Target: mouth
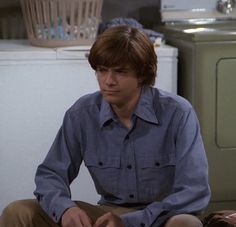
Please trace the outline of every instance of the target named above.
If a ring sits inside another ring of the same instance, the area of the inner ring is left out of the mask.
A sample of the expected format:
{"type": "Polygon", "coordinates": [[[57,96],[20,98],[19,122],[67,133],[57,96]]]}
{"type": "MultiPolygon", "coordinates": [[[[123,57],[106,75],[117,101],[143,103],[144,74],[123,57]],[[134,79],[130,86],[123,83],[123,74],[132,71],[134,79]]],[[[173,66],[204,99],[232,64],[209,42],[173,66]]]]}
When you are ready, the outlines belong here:
{"type": "Polygon", "coordinates": [[[109,94],[107,95],[111,94],[110,95],[116,94],[120,91],[114,90],[103,90],[104,95],[105,94],[109,94]]]}

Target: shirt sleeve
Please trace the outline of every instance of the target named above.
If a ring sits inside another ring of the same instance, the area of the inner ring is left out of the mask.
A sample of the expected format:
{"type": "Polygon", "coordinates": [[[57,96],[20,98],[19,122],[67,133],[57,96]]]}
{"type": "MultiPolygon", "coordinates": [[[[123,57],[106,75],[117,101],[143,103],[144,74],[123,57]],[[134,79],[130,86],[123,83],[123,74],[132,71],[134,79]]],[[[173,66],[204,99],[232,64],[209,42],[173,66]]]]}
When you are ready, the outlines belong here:
{"type": "Polygon", "coordinates": [[[76,205],[71,199],[70,185],[73,180],[78,174],[79,170],[82,160],[78,138],[77,132],[75,133],[74,125],[75,125],[69,112],[67,112],[64,118],[63,123],[43,163],[39,166],[36,172],[35,181],[36,185],[36,189],[34,193],[41,206],[44,210],[55,222],[59,222],[61,217],[65,210],[76,205]]]}
{"type": "Polygon", "coordinates": [[[201,212],[208,205],[210,198],[210,190],[208,182],[208,165],[206,156],[200,132],[199,122],[193,109],[191,107],[190,110],[185,112],[184,113],[177,124],[175,140],[176,151],[175,178],[172,192],[161,201],[156,201],[148,205],[145,209],[131,213],[124,214],[121,217],[126,227],[134,227],[143,226],[147,227],[155,223],[155,226],[160,226],[170,217],[177,214],[190,213],[188,214],[201,212]]]}

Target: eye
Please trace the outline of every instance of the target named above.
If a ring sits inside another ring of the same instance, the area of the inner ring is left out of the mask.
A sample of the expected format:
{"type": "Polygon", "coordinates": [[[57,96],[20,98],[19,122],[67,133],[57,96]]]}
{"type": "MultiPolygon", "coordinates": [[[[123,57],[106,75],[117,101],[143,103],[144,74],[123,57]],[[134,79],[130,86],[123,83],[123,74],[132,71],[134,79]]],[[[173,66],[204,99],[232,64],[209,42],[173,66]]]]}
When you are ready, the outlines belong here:
{"type": "Polygon", "coordinates": [[[128,73],[128,69],[124,68],[118,68],[113,70],[115,71],[115,72],[119,74],[124,74],[128,73]]]}
{"type": "Polygon", "coordinates": [[[116,69],[115,72],[120,73],[126,73],[126,70],[122,69],[116,69]]]}
{"type": "Polygon", "coordinates": [[[99,72],[103,73],[101,72],[107,72],[108,70],[108,68],[100,66],[96,68],[98,69],[95,71],[99,72]]]}

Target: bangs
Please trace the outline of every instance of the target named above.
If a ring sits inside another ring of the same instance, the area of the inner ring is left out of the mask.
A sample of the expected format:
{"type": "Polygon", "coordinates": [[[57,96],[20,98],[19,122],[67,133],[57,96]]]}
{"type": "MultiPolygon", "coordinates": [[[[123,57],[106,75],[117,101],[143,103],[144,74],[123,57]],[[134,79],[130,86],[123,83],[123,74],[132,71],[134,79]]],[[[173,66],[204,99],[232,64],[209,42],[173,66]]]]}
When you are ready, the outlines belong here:
{"type": "Polygon", "coordinates": [[[132,63],[130,50],[131,46],[127,39],[121,39],[120,40],[119,35],[114,38],[110,39],[111,38],[106,36],[102,38],[104,39],[99,39],[96,43],[91,49],[89,56],[89,61],[91,66],[95,71],[98,66],[102,66],[110,68],[111,67],[121,67],[125,65],[127,65],[127,63],[132,63]]]}
{"type": "Polygon", "coordinates": [[[112,52],[109,49],[101,51],[100,53],[97,53],[97,55],[96,59],[94,59],[93,63],[96,69],[97,66],[104,66],[108,68],[117,67],[121,67],[127,65],[130,61],[128,51],[121,50],[121,48],[116,48],[118,49],[114,51],[114,47],[112,52]]]}

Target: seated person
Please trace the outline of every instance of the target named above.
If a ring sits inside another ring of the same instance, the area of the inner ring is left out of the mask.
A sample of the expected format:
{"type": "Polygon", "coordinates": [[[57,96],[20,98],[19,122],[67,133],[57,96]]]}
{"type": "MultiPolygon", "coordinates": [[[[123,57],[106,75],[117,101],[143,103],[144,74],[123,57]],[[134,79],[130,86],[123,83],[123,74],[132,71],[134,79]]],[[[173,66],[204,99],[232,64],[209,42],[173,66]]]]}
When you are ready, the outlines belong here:
{"type": "Polygon", "coordinates": [[[39,165],[35,176],[36,188],[34,194],[38,200],[26,200],[13,202],[3,210],[2,221],[4,227],[58,227],[103,227],[156,227],[160,226],[171,227],[191,227],[202,226],[201,222],[195,215],[205,209],[210,199],[210,190],[208,182],[208,164],[200,132],[199,122],[193,109],[186,99],[153,87],[156,78],[157,58],[152,43],[142,31],[128,26],[116,26],[107,29],[98,37],[91,49],[88,60],[96,75],[100,90],[94,93],[83,96],[66,112],[62,125],[43,163],[39,165]],[[92,177],[97,191],[101,196],[97,206],[81,201],[71,201],[70,184],[77,176],[83,160],[92,177]]]}

